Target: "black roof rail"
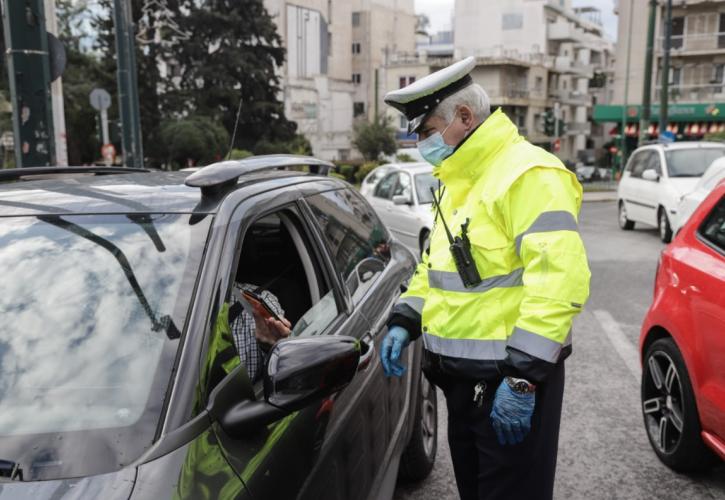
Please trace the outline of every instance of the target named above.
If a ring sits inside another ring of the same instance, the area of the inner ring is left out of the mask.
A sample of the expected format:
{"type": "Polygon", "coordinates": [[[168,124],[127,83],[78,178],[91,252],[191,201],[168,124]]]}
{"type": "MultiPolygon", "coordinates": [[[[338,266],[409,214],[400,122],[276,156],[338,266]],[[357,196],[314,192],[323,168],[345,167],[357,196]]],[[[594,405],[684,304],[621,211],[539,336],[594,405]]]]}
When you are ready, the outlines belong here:
{"type": "Polygon", "coordinates": [[[331,162],[314,158],[310,156],[283,154],[276,154],[272,155],[261,155],[249,157],[241,160],[231,160],[218,162],[204,167],[188,176],[185,181],[186,186],[202,188],[202,194],[212,194],[218,189],[229,184],[236,184],[238,178],[243,175],[261,171],[303,166],[316,167],[317,173],[321,175],[327,175],[334,166],[331,162]]]}
{"type": "Polygon", "coordinates": [[[104,175],[119,174],[149,172],[150,170],[142,168],[118,167],[99,167],[95,166],[87,167],[57,167],[45,166],[43,167],[30,167],[6,169],[0,170],[0,182],[14,181],[37,176],[42,176],[66,174],[77,174],[75,173],[104,175]]]}

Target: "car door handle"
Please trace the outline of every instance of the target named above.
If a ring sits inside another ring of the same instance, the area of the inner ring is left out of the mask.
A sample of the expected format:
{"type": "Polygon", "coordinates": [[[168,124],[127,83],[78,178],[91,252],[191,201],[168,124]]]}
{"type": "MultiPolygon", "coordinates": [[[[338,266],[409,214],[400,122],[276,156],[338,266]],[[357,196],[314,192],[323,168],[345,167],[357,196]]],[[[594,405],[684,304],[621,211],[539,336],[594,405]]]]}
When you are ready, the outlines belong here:
{"type": "Polygon", "coordinates": [[[374,339],[371,332],[367,332],[361,339],[361,346],[362,352],[358,364],[357,371],[361,371],[365,370],[370,366],[374,356],[375,348],[374,339]]]}

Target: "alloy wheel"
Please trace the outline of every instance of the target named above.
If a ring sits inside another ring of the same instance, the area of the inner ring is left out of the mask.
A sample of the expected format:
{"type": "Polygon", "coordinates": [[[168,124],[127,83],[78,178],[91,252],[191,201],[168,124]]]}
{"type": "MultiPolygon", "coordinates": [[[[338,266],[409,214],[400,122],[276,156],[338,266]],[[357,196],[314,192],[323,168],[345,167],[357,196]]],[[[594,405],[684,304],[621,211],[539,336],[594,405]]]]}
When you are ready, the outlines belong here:
{"type": "Polygon", "coordinates": [[[435,452],[437,427],[436,422],[437,416],[436,405],[434,400],[435,396],[435,388],[430,384],[425,376],[421,376],[421,389],[423,395],[422,406],[420,414],[424,449],[427,456],[432,456],[435,452]]]}
{"type": "Polygon", "coordinates": [[[654,351],[647,360],[646,379],[643,390],[643,410],[645,417],[647,431],[650,436],[651,441],[661,453],[668,454],[673,452],[681,441],[684,424],[684,410],[681,377],[671,357],[663,351],[654,351]]]}

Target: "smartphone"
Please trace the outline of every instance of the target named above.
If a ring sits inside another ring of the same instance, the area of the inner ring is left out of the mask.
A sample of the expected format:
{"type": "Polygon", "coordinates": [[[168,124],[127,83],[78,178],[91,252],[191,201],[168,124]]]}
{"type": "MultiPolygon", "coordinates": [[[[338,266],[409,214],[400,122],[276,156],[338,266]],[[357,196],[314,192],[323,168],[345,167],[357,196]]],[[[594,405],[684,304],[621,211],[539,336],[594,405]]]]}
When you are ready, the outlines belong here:
{"type": "Polygon", "coordinates": [[[267,302],[263,296],[251,291],[244,290],[243,295],[251,304],[255,310],[257,312],[265,318],[273,318],[278,321],[283,321],[276,313],[271,305],[267,302]]]}

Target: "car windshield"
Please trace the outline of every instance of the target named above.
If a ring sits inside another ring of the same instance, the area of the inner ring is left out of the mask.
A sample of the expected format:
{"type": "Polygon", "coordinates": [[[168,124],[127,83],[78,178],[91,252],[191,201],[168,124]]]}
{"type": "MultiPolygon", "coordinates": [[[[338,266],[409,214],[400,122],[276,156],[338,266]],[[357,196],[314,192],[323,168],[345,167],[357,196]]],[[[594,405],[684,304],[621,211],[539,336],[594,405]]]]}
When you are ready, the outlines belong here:
{"type": "Polygon", "coordinates": [[[713,161],[725,155],[725,148],[714,147],[708,148],[679,149],[666,152],[667,165],[669,177],[701,177],[713,161]]]}
{"type": "Polygon", "coordinates": [[[138,458],[153,442],[204,248],[211,218],[186,215],[50,215],[1,218],[0,223],[0,268],[4,269],[0,287],[0,310],[3,318],[0,334],[0,459],[15,463],[23,472],[23,480],[75,477],[114,471],[138,458]]]}
{"type": "Polygon", "coordinates": [[[416,191],[418,196],[419,204],[430,204],[433,200],[430,188],[432,188],[437,191],[439,186],[439,181],[434,177],[432,173],[415,174],[415,179],[416,191]]]}
{"type": "Polygon", "coordinates": [[[380,167],[376,169],[367,177],[366,182],[368,184],[374,184],[381,180],[391,169],[391,168],[380,167]]]}

